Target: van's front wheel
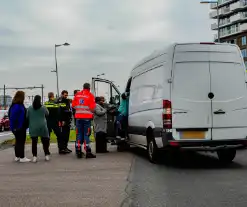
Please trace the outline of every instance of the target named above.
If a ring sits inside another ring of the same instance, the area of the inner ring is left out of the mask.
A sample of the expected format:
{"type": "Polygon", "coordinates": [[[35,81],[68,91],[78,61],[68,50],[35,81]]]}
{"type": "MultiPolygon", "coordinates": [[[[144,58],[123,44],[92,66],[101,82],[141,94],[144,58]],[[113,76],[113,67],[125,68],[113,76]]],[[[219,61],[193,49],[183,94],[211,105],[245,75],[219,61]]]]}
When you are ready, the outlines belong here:
{"type": "Polygon", "coordinates": [[[158,156],[159,152],[156,144],[154,140],[155,139],[150,139],[152,140],[149,140],[147,148],[148,153],[148,157],[150,161],[150,162],[155,163],[157,163],[158,159],[158,156]]]}
{"type": "Polygon", "coordinates": [[[234,149],[228,149],[224,150],[221,150],[217,151],[217,153],[218,157],[221,162],[226,164],[231,163],[234,159],[236,155],[236,150],[234,149]]]}

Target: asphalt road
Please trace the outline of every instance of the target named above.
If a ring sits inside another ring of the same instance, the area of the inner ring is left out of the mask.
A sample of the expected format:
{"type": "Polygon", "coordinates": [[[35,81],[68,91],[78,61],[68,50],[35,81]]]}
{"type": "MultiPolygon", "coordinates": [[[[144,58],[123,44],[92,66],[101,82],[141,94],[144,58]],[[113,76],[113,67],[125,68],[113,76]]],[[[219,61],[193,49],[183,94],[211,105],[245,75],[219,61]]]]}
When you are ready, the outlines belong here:
{"type": "Polygon", "coordinates": [[[238,153],[234,163],[229,166],[222,166],[219,162],[216,157],[211,154],[182,153],[179,158],[172,160],[170,164],[161,163],[160,165],[156,165],[149,163],[142,150],[134,150],[135,158],[132,168],[132,172],[130,178],[131,187],[128,193],[132,200],[132,207],[205,207],[247,207],[247,151],[241,151],[238,153]]]}
{"type": "MultiPolygon", "coordinates": [[[[38,156],[38,163],[16,163],[13,161],[14,155],[13,148],[6,149],[0,151],[0,207],[89,207],[112,207],[125,206],[124,202],[126,195],[125,190],[130,167],[133,159],[133,154],[126,152],[118,153],[115,146],[109,146],[110,153],[104,154],[97,154],[97,159],[77,159],[74,153],[66,155],[57,155],[57,144],[51,144],[51,160],[48,162],[45,161],[43,151],[41,145],[39,145],[38,156]]],[[[31,145],[26,145],[26,156],[31,158],[31,145]]],[[[73,149],[74,144],[70,144],[69,148],[73,149]]],[[[92,143],[93,151],[96,149],[92,143]]]]}

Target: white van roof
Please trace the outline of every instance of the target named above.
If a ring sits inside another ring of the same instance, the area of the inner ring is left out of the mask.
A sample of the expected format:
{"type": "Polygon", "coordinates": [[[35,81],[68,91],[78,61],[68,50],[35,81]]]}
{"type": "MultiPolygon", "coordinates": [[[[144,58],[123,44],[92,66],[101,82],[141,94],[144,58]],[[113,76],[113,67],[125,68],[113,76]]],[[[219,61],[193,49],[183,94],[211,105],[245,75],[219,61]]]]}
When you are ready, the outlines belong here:
{"type": "MultiPolygon", "coordinates": [[[[136,64],[132,70],[132,72],[137,68],[142,65],[150,61],[155,58],[164,54],[173,54],[174,50],[175,47],[179,45],[197,45],[201,44],[218,45],[224,45],[238,47],[238,46],[234,44],[222,43],[210,43],[204,42],[206,43],[200,43],[197,42],[193,43],[174,43],[167,46],[162,49],[158,50],[156,50],[150,55],[144,58],[136,64]]],[[[231,47],[228,47],[231,51],[231,47]]],[[[235,47],[234,49],[236,49],[235,47]]]]}

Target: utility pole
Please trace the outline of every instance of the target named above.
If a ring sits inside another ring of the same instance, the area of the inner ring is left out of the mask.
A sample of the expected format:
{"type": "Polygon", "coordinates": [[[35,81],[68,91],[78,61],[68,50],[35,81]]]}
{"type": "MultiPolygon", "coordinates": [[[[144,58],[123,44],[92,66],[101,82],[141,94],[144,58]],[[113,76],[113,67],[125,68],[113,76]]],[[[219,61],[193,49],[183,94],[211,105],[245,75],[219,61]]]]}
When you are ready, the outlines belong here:
{"type": "Polygon", "coordinates": [[[42,103],[43,105],[44,99],[44,87],[42,83],[41,87],[41,91],[42,103]]]}
{"type": "Polygon", "coordinates": [[[57,90],[57,96],[58,98],[60,94],[59,93],[59,83],[58,72],[57,59],[56,48],[62,46],[70,46],[70,44],[66,42],[63,44],[58,44],[60,45],[55,44],[55,63],[56,69],[51,71],[51,72],[55,72],[56,74],[56,81],[57,83],[56,82],[57,90]]]}
{"type": "Polygon", "coordinates": [[[4,88],[3,91],[4,89],[4,94],[3,101],[4,109],[8,108],[6,106],[6,87],[4,83],[4,88]]]}

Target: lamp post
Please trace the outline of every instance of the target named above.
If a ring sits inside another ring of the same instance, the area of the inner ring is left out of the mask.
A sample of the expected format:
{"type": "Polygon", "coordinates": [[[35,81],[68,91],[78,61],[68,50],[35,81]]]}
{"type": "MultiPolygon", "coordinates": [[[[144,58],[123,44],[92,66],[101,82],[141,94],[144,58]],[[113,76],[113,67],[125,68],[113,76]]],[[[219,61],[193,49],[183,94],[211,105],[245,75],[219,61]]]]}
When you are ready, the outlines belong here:
{"type": "MultiPolygon", "coordinates": [[[[104,76],[106,74],[104,73],[100,74],[98,74],[97,77],[98,79],[100,76],[104,76]]],[[[97,89],[96,96],[98,96],[98,80],[97,83],[97,89]]]]}
{"type": "Polygon", "coordinates": [[[58,74],[57,59],[56,52],[56,48],[62,46],[70,46],[70,44],[66,42],[67,43],[57,45],[56,43],[55,46],[55,63],[56,69],[51,71],[51,72],[55,72],[56,74],[57,89],[57,97],[59,97],[59,81],[58,74]]]}
{"type": "Polygon", "coordinates": [[[219,16],[219,4],[218,0],[213,0],[211,1],[202,1],[199,3],[204,4],[209,4],[216,3],[217,17],[217,24],[218,30],[217,28],[218,32],[218,35],[217,42],[221,43],[220,42],[220,30],[219,25],[220,21],[219,16]]]}

